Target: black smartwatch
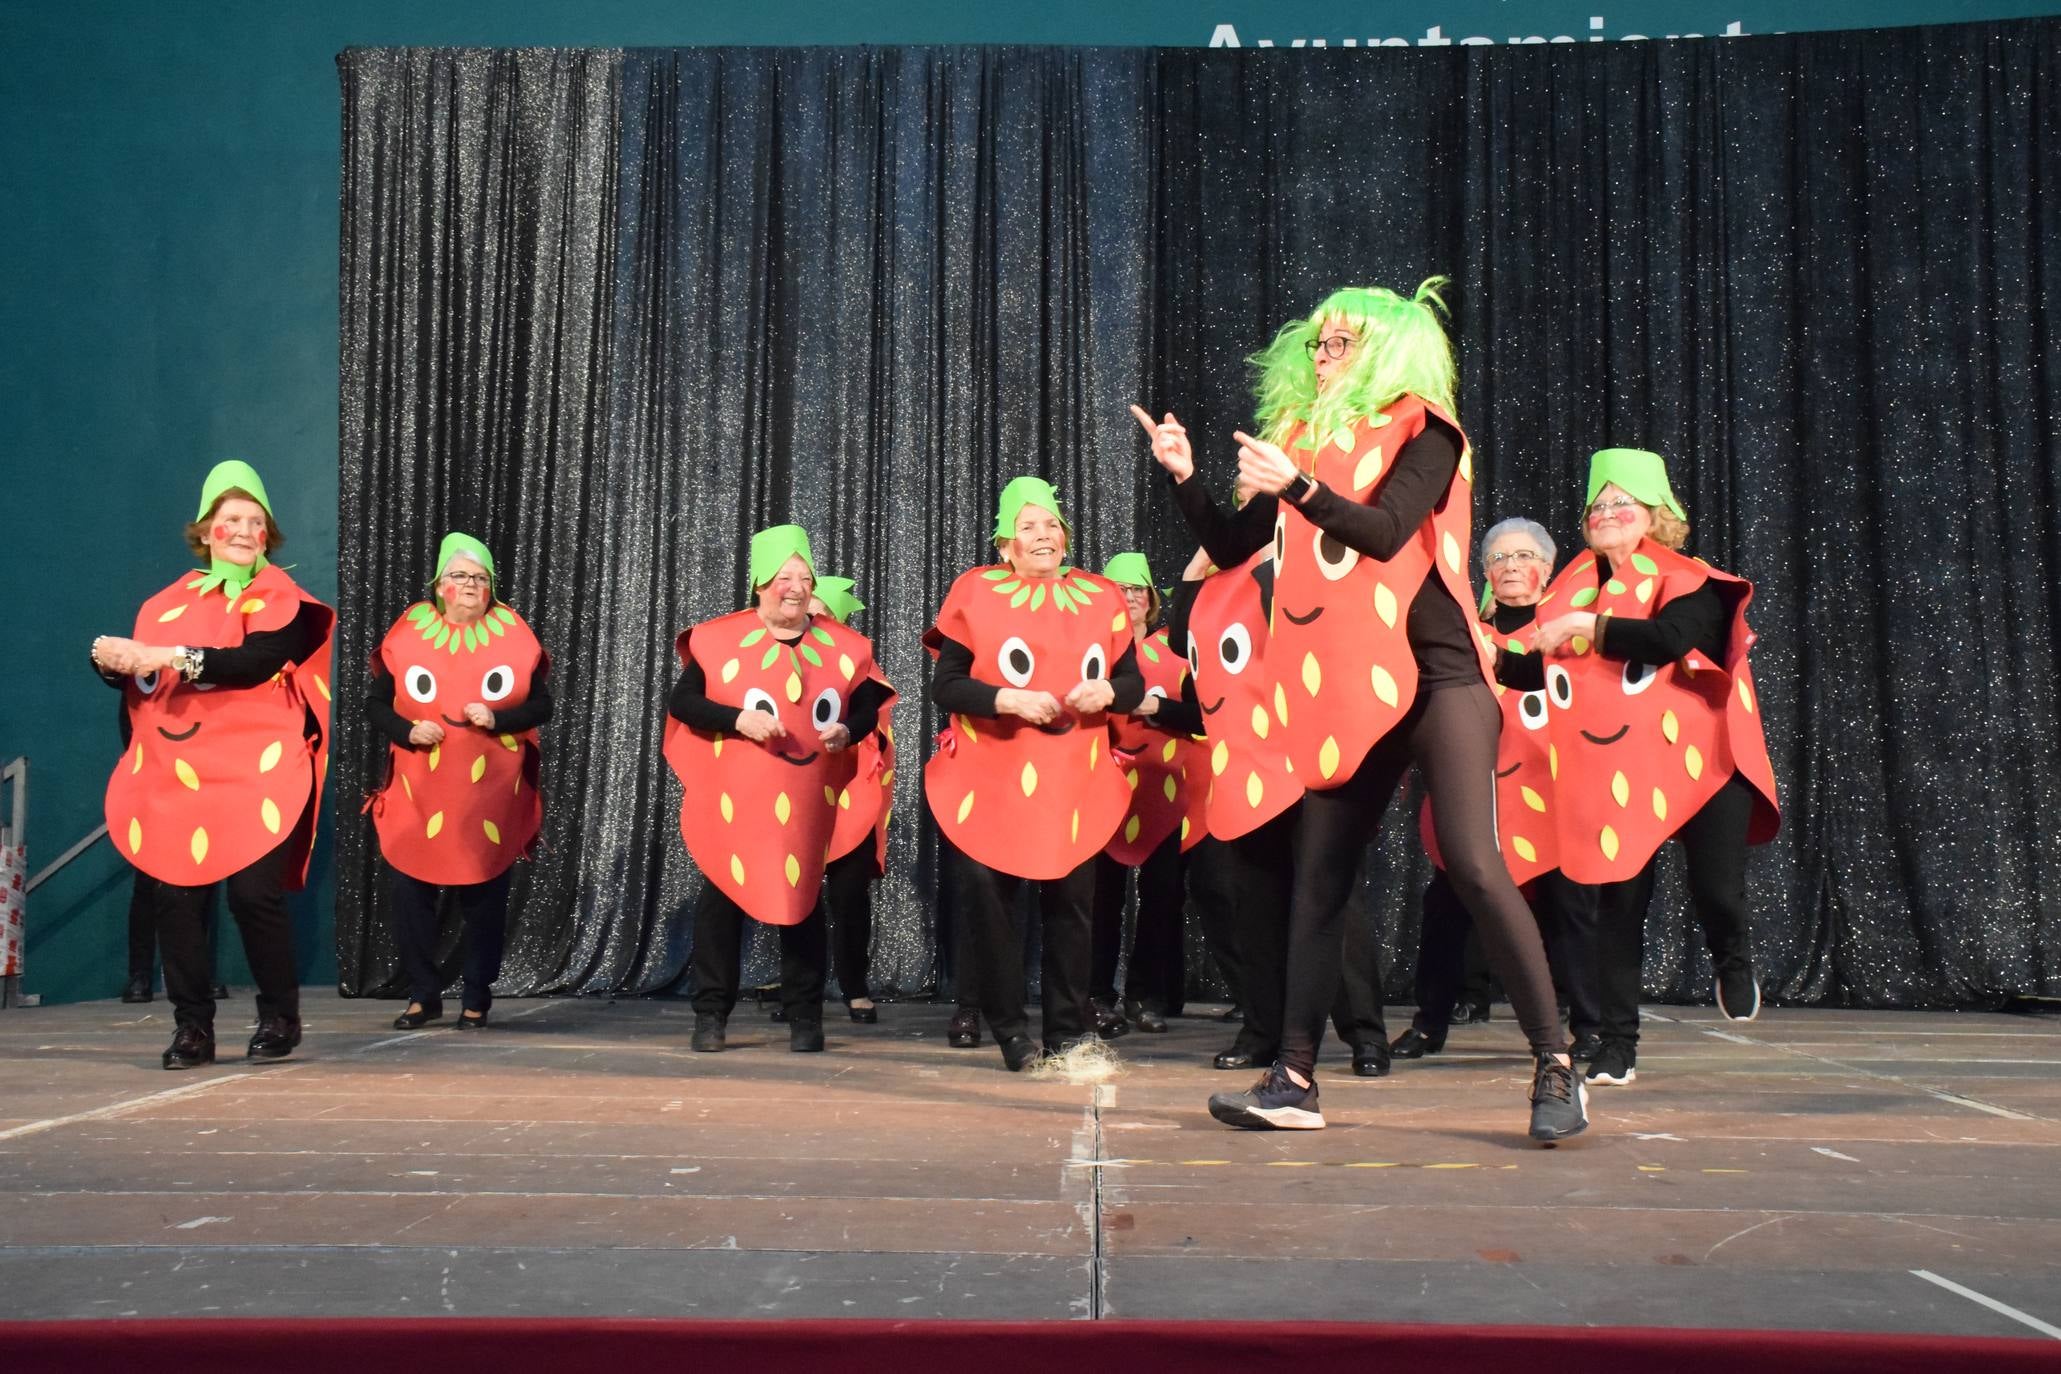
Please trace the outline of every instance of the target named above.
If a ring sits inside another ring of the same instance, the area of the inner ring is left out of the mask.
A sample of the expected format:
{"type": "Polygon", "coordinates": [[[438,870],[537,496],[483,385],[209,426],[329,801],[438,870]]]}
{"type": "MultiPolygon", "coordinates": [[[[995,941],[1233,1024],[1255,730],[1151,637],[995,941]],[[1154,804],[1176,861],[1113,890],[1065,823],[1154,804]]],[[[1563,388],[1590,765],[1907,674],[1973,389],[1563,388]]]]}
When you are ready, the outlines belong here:
{"type": "Polygon", "coordinates": [[[1299,505],[1306,501],[1317,488],[1318,484],[1310,475],[1299,471],[1293,483],[1284,490],[1283,495],[1294,503],[1299,505]]]}

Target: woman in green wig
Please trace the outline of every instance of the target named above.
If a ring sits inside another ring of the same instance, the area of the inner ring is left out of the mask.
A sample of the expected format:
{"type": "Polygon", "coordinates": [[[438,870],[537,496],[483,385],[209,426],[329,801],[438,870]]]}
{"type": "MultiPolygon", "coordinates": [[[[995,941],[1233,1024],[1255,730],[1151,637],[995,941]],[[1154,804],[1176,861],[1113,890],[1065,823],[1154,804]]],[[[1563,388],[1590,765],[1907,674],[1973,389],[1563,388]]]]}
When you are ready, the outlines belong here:
{"type": "Polygon", "coordinates": [[[495,561],[483,542],[454,531],[440,543],[428,598],[409,607],[393,625],[372,660],[373,682],[364,704],[365,716],[390,743],[387,780],[367,803],[392,874],[396,944],[411,1000],[393,1026],[411,1030],[441,1018],[445,977],[436,964],[439,896],[448,890],[463,915],[461,1030],[484,1029],[502,960],[511,874],[515,862],[535,851],[542,823],[538,728],[550,719],[549,657],[523,618],[497,597],[495,561]]]}
{"type": "Polygon", "coordinates": [[[200,563],[142,604],[132,636],[95,639],[91,659],[104,680],[123,690],[130,737],[106,790],[108,830],[123,858],[156,881],[156,923],[176,1032],[161,1061],[166,1069],[189,1069],[215,1060],[214,999],[203,911],[213,884],[227,880],[228,898],[257,987],[258,1024],[246,1056],[263,1060],[286,1058],[301,1041],[297,975],[285,892],[304,885],[326,769],[334,611],[307,594],[270,557],[285,542],[263,483],[247,462],[227,461],[211,470],[185,540],[200,563]]]}

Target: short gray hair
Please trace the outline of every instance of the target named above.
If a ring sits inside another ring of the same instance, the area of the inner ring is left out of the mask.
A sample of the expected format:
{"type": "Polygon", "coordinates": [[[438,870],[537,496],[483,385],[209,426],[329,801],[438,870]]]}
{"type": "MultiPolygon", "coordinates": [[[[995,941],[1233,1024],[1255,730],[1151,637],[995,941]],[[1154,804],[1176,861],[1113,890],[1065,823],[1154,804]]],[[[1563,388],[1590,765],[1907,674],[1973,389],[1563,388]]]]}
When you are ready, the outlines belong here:
{"type": "Polygon", "coordinates": [[[1505,535],[1520,534],[1531,540],[1550,566],[1556,563],[1556,545],[1547,530],[1538,522],[1522,517],[1510,517],[1496,523],[1483,534],[1480,547],[1483,565],[1486,571],[1488,550],[1505,535]]]}

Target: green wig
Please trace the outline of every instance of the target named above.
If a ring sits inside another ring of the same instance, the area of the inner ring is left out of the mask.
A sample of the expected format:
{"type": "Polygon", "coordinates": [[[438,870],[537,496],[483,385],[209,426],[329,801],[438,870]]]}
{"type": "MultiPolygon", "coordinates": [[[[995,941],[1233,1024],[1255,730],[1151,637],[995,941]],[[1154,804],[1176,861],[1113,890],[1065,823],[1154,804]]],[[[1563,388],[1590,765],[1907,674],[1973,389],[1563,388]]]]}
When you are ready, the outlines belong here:
{"type": "Polygon", "coordinates": [[[1312,435],[1328,435],[1387,408],[1405,393],[1412,393],[1455,416],[1456,366],[1451,346],[1438,314],[1447,310],[1441,294],[1449,279],[1437,276],[1426,279],[1409,299],[1383,288],[1344,288],[1331,293],[1308,317],[1286,324],[1266,348],[1248,360],[1258,372],[1256,421],[1264,438],[1277,441],[1293,424],[1304,423],[1312,435]],[[1332,320],[1346,324],[1362,341],[1352,360],[1320,397],[1309,346],[1332,320]]]}

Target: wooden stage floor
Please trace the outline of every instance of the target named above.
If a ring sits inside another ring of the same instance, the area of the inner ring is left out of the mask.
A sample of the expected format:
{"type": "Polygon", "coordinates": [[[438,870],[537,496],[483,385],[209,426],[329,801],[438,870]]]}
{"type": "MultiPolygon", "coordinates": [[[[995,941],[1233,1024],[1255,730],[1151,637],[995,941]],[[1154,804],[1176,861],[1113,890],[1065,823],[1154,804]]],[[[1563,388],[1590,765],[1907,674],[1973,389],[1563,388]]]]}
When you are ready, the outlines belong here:
{"type": "MultiPolygon", "coordinates": [[[[888,1005],[874,1028],[832,1020],[829,1053],[798,1057],[756,1007],[739,1008],[727,1054],[692,1055],[684,1002],[571,999],[502,1002],[490,1033],[389,1030],[398,1003],[348,1001],[311,989],[302,1057],[261,1068],[237,1058],[189,1075],[158,1070],[170,1009],[108,1002],[0,1013],[0,1315],[13,1318],[214,1315],[613,1315],[761,1317],[1179,1318],[1738,1327],[2061,1337],[2061,1021],[2015,1016],[1780,1010],[1738,1027],[1701,1008],[1654,1008],[1633,1086],[1594,1091],[1590,1134],[1550,1152],[1524,1140],[1526,1063],[1507,1011],[1384,1081],[1354,1080],[1327,1045],[1323,1133],[1237,1133],[1204,1112],[1206,1094],[1245,1080],[1207,1067],[1230,1028],[1199,1018],[1119,1041],[1128,1071],[1103,1088],[1037,1083],[1002,1072],[997,1051],[945,1048],[946,1007],[888,1005]]],[[[248,992],[224,1007],[224,1050],[241,1053],[248,992]]]]}

